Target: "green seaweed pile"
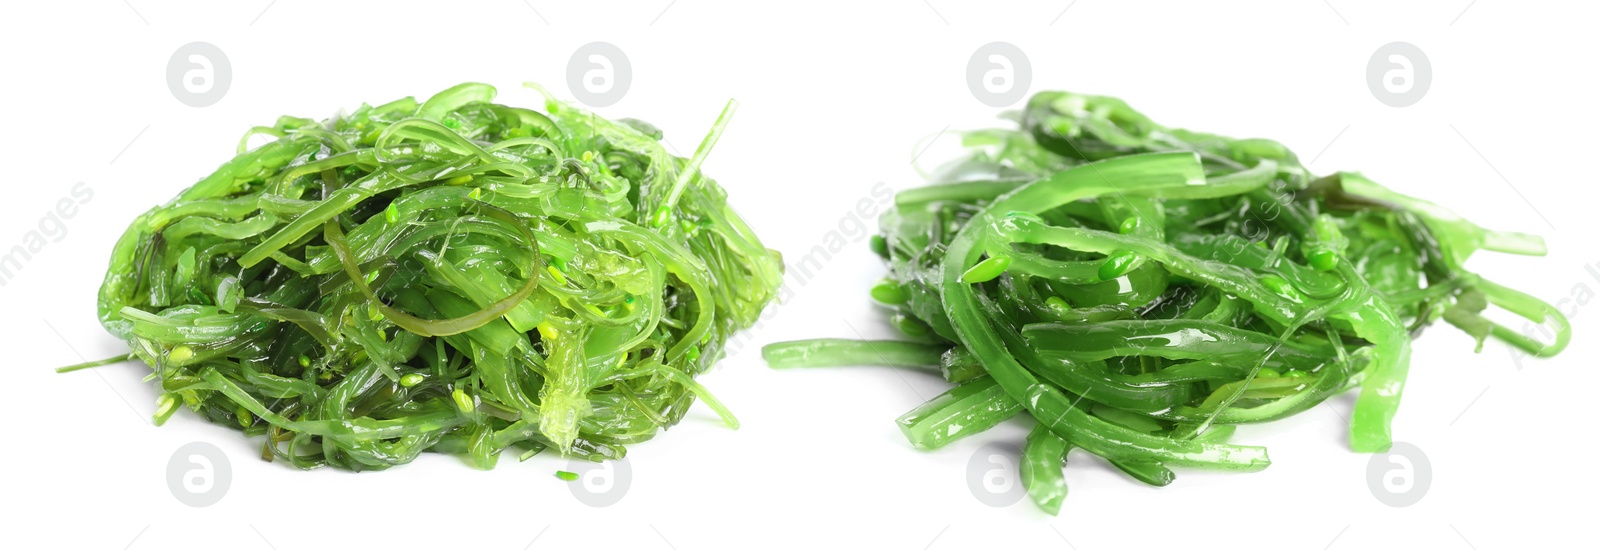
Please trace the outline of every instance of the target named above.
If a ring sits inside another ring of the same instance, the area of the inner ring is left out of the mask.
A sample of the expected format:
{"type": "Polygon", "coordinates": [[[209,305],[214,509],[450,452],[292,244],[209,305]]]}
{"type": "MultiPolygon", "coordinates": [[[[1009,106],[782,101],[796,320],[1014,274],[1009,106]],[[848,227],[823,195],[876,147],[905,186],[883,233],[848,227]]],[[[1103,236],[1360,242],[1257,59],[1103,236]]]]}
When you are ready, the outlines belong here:
{"type": "Polygon", "coordinates": [[[183,406],[214,422],[266,437],[263,454],[303,468],[381,469],[409,462],[426,450],[461,455],[477,467],[490,468],[506,448],[528,456],[547,448],[592,460],[620,458],[629,443],[644,441],[680,421],[697,397],[735,428],[735,418],[694,379],[720,358],[729,335],[754,323],[783,278],[781,261],[729,207],[723,189],[698,171],[735,107],[731,101],[691,160],[666,153],[659,129],[638,120],[610,121],[549,98],[544,112],[493,103],[494,87],[467,82],[420,102],[409,97],[322,121],[285,116],[244,136],[238,156],[167,203],[137,217],[115,246],[98,302],[101,323],[152,368],[162,391],[155,416],[159,424],[183,406]],[[251,150],[245,146],[261,134],[275,139],[251,150]]]}
{"type": "Polygon", "coordinates": [[[1226,443],[1236,424],[1272,421],[1302,412],[1345,390],[1360,389],[1350,426],[1350,444],[1357,452],[1381,452],[1391,445],[1391,420],[1398,411],[1415,335],[1441,318],[1482,342],[1493,336],[1540,358],[1557,354],[1571,338],[1567,320],[1549,304],[1489,281],[1463,268],[1468,257],[1479,249],[1542,256],[1545,244],[1536,236],[1485,230],[1436,205],[1394,192],[1352,172],[1316,177],[1283,145],[1265,139],[1236,139],[1161,126],[1115,98],[1046,91],[1031,98],[1012,129],[987,129],[964,134],[972,154],[946,167],[929,186],[900,192],[871,245],[888,264],[888,277],[871,292],[906,338],[895,341],[809,340],[769,345],[763,354],[774,368],[869,364],[937,368],[955,387],[898,419],[913,446],[933,450],[1025,413],[1037,422],[1023,449],[1020,470],[1025,489],[1042,508],[1056,514],[1067,491],[1062,472],[1068,449],[1081,447],[1143,482],[1161,486],[1173,481],[1172,466],[1254,471],[1270,464],[1264,448],[1226,443]],[[1489,304],[1557,328],[1554,342],[1539,342],[1482,316],[1489,304]]]}

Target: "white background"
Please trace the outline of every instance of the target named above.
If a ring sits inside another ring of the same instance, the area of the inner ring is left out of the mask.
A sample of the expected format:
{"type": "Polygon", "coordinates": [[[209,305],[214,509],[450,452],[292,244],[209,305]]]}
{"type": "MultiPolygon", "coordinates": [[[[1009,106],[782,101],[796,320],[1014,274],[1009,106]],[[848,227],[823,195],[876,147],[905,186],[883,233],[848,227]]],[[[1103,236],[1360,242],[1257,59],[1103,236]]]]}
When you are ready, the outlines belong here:
{"type": "MultiPolygon", "coordinates": [[[[781,372],[765,369],[755,345],[746,346],[702,380],[741,417],[743,429],[726,431],[703,406],[670,432],[630,450],[633,478],[625,498],[609,509],[584,506],[552,474],[564,461],[544,456],[482,472],[439,454],[384,473],[303,472],[257,459],[260,444],[181,412],[161,429],[149,424],[157,394],[138,363],[58,376],[50,368],[126,351],[95,322],[94,298],[112,242],[136,214],[165,200],[231,157],[238,135],[283,113],[313,117],[475,80],[498,85],[503,103],[537,105],[521,81],[538,81],[567,98],[566,59],[583,43],[606,40],[624,50],[633,64],[633,87],[601,115],[650,119],[687,155],[729,96],[743,105],[706,166],[768,245],[796,260],[836,229],[876,181],[900,190],[919,184],[910,162],[919,139],[991,124],[996,109],[977,103],[964,81],[968,57],[981,44],[1001,39],[1018,45],[1031,59],[1034,89],[1064,89],[1121,96],[1163,124],[1283,141],[1321,172],[1353,168],[1402,191],[1434,199],[1489,227],[1544,234],[1553,253],[1543,259],[1481,255],[1470,267],[1552,302],[1600,287],[1594,199],[1596,9],[1592,3],[1483,1],[1044,2],[866,1],[793,3],[678,1],[557,3],[513,0],[438,3],[85,1],[0,4],[5,121],[0,140],[7,182],[0,200],[0,248],[16,246],[80,180],[94,191],[67,227],[0,287],[6,360],[0,546],[100,548],[314,548],[349,542],[376,547],[549,548],[595,545],[633,548],[790,547],[957,548],[1016,544],[1031,548],[1557,548],[1592,542],[1595,358],[1593,306],[1566,301],[1578,337],[1557,360],[1516,362],[1497,342],[1474,356],[1470,339],[1442,325],[1420,339],[1395,433],[1427,452],[1433,480],[1421,502],[1406,508],[1385,507],[1367,487],[1368,455],[1351,454],[1343,440],[1349,395],[1284,422],[1240,429],[1237,442],[1269,446],[1275,464],[1255,475],[1179,470],[1177,483],[1159,490],[1139,485],[1078,450],[1066,470],[1071,493],[1058,517],[1047,517],[1026,501],[995,509],[976,500],[967,487],[968,461],[984,442],[1020,442],[1029,424],[1020,420],[930,454],[909,448],[892,420],[947,386],[934,376],[868,368],[781,372]],[[218,104],[198,109],[177,102],[164,81],[168,59],[180,44],[207,41],[224,50],[234,71],[230,90],[218,104]],[[230,457],[233,484],[220,503],[204,508],[185,507],[167,490],[166,463],[178,446],[211,441],[230,457]],[[1367,88],[1368,56],[1391,40],[1417,44],[1432,61],[1433,84],[1420,104],[1386,107],[1367,88]]],[[[803,286],[754,333],[755,344],[802,337],[891,335],[865,293],[882,271],[862,237],[803,286]]],[[[921,162],[949,156],[939,144],[921,162]]]]}

